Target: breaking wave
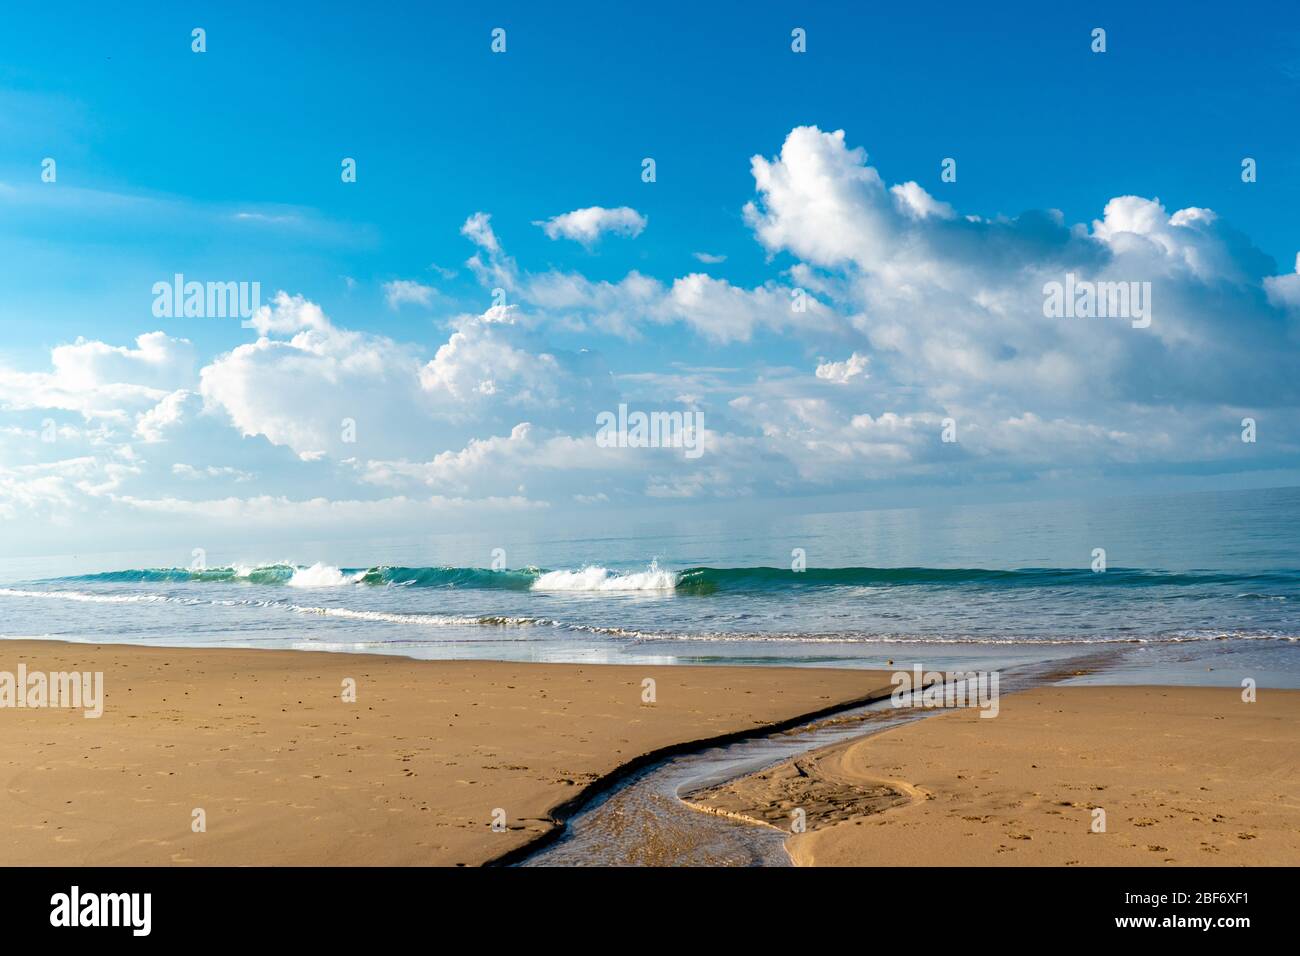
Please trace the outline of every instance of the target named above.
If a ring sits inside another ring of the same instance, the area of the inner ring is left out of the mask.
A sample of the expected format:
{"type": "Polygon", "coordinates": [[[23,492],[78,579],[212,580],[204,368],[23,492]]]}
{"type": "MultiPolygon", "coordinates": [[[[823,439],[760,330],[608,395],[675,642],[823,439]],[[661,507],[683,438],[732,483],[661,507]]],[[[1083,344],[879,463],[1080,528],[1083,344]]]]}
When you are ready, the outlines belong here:
{"type": "Polygon", "coordinates": [[[1116,567],[1097,574],[1086,568],[1028,568],[1012,570],[920,567],[876,568],[865,567],[789,569],[763,566],[728,568],[694,567],[673,571],[653,563],[641,570],[619,569],[596,563],[573,569],[522,568],[501,570],[449,566],[427,567],[384,566],[341,568],[319,562],[308,566],[285,563],[200,569],[134,569],[51,579],[43,583],[217,583],[279,585],[304,588],[360,586],[539,591],[655,591],[700,596],[723,592],[763,592],[832,588],[947,586],[988,589],[1011,589],[1040,587],[1101,588],[1186,587],[1227,584],[1245,589],[1240,598],[1279,600],[1286,596],[1267,593],[1269,587],[1294,588],[1300,586],[1300,571],[1288,570],[1263,573],[1240,573],[1217,571],[1170,572],[1116,567]]]}

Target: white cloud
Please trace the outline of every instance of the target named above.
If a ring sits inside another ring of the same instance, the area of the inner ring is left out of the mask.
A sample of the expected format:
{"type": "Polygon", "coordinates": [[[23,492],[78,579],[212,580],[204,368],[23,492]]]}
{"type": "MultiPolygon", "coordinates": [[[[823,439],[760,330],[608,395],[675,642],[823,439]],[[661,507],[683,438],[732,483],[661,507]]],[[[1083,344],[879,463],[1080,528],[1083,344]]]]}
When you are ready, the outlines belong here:
{"type": "Polygon", "coordinates": [[[846,149],[844,131],[824,133],[815,127],[798,127],[789,134],[777,159],[770,161],[758,155],[751,158],[751,170],[762,201],[747,204],[743,213],[762,244],[770,250],[788,249],[804,261],[823,266],[834,266],[853,261],[864,265],[886,257],[892,217],[884,185],[876,169],[866,165],[867,156],[863,148],[846,149]]]}
{"type": "Polygon", "coordinates": [[[94,500],[103,498],[121,489],[128,480],[140,474],[141,468],[128,459],[129,454],[111,453],[107,455],[89,455],[13,467],[0,465],[0,517],[14,519],[23,516],[34,516],[58,522],[67,522],[86,512],[94,500]]]}
{"type": "Polygon", "coordinates": [[[699,272],[675,279],[670,286],[634,271],[618,282],[592,281],[579,274],[552,272],[530,277],[519,291],[529,303],[557,316],[572,329],[593,328],[630,338],[640,338],[652,324],[683,323],[706,339],[719,344],[750,341],[759,331],[791,331],[802,334],[832,331],[834,323],[831,309],[815,298],[806,295],[802,313],[796,309],[794,289],[771,282],[749,290],[699,272]]]}
{"type": "MultiPolygon", "coordinates": [[[[468,265],[485,287],[507,289],[509,304],[451,318],[441,339],[409,342],[337,326],[314,301],[280,293],[250,319],[256,340],[224,345],[202,368],[192,343],[154,330],[125,345],[79,339],[51,350],[48,367],[0,372],[0,516],[38,515],[34,540],[51,521],[90,525],[110,513],[202,520],[399,527],[464,510],[513,514],[556,501],[589,504],[860,489],[864,483],[1106,474],[1107,469],[1236,468],[1251,460],[1300,454],[1300,392],[1293,369],[1300,332],[1300,271],[1277,275],[1269,259],[1207,208],[1168,210],[1155,198],[1115,196],[1092,222],[1070,225],[1053,209],[1007,217],[967,215],[910,181],[889,187],[843,133],[793,129],[775,157],[752,159],[756,195],[744,213],[760,245],[784,272],[750,288],[697,272],[661,278],[634,270],[611,280],[562,271],[526,272],[507,255],[487,213],[469,216],[461,230],[477,247],[468,265]],[[644,409],[686,404],[707,416],[706,453],[696,462],[667,449],[598,449],[594,415],[624,400],[644,409]],[[1095,281],[1152,282],[1152,325],[1138,330],[1125,321],[1044,318],[1042,284],[1069,274],[1095,281]],[[1242,446],[1235,429],[1247,414],[1268,422],[1268,446],[1242,446]],[[258,495],[200,500],[189,496],[232,480],[258,495]],[[612,375],[601,354],[609,335],[635,341],[611,344],[620,374],[612,375]],[[943,419],[957,421],[957,444],[939,442],[943,419]],[[795,288],[807,290],[806,311],[795,310],[795,288]]],[[[548,234],[593,243],[612,221],[582,209],[547,222],[548,234]]],[[[385,285],[389,306],[432,303],[433,288],[410,279],[385,285]]]]}
{"type": "Polygon", "coordinates": [[[328,330],[330,325],[321,307],[301,296],[291,296],[281,290],[275,295],[272,304],[262,304],[247,322],[262,336],[277,334],[288,334],[305,330],[328,330]]]}
{"type": "Polygon", "coordinates": [[[419,371],[419,384],[426,396],[445,414],[455,418],[473,417],[482,424],[503,421],[522,411],[542,422],[564,421],[583,414],[596,404],[608,404],[612,388],[602,362],[594,354],[548,351],[536,343],[525,316],[513,305],[492,307],[481,315],[463,315],[453,321],[454,332],[419,371]]]}
{"type": "Polygon", "coordinates": [[[910,182],[888,190],[862,149],[847,147],[844,134],[802,126],[790,132],[777,158],[751,161],[758,197],[744,212],[759,241],[770,253],[789,252],[803,261],[793,272],[832,291],[873,357],[876,377],[923,400],[932,408],[957,402],[969,408],[1009,400],[997,413],[1028,408],[1043,416],[1065,414],[1091,418],[1115,412],[1115,402],[1183,401],[1255,403],[1296,402],[1297,389],[1276,358],[1293,350],[1284,320],[1259,306],[1268,295],[1283,303],[1286,279],[1267,275],[1268,261],[1208,210],[1194,207],[1168,213],[1157,200],[1117,196],[1091,226],[1067,227],[1057,212],[1029,213],[1013,219],[960,216],[910,182]],[[1044,319],[1043,284],[1063,280],[1068,272],[1089,281],[1152,283],[1151,328],[1137,331],[1125,320],[1044,319]]]}
{"type": "Polygon", "coordinates": [[[837,384],[846,384],[855,378],[865,375],[869,360],[866,356],[861,355],[855,351],[847,360],[839,362],[830,362],[819,364],[815,371],[816,377],[837,384]]]}
{"type": "Polygon", "coordinates": [[[423,389],[434,396],[446,398],[459,405],[483,402],[508,393],[520,406],[536,405],[556,401],[560,395],[554,383],[560,372],[557,360],[550,354],[533,354],[513,346],[500,332],[501,321],[471,317],[462,320],[459,328],[420,371],[419,380],[423,389]]]}
{"type": "Polygon", "coordinates": [[[244,436],[260,436],[290,449],[303,461],[349,458],[362,454],[377,457],[408,454],[447,434],[450,423],[490,427],[523,411],[546,423],[586,414],[595,397],[609,391],[609,380],[595,355],[544,350],[515,305],[494,307],[479,315],[463,315],[453,320],[451,336],[425,361],[419,348],[386,337],[337,328],[313,302],[279,293],[267,313],[254,318],[258,327],[292,333],[288,340],[264,335],[217,358],[200,372],[200,392],[208,409],[223,413],[244,436]]]}
{"type": "Polygon", "coordinates": [[[406,304],[413,304],[425,307],[430,306],[437,292],[433,287],[411,280],[394,280],[383,284],[383,289],[387,305],[395,310],[406,304]]]}
{"type": "Polygon", "coordinates": [[[529,276],[519,292],[529,304],[556,317],[557,321],[574,330],[593,328],[628,338],[641,338],[650,323],[656,321],[655,312],[667,292],[660,281],[633,270],[618,282],[594,281],[580,274],[554,271],[529,276]]]}
{"type": "Polygon", "coordinates": [[[1300,313],[1300,253],[1296,255],[1295,272],[1265,279],[1265,287],[1270,301],[1276,305],[1300,313]]]}
{"type": "Polygon", "coordinates": [[[657,315],[683,322],[705,337],[719,343],[749,341],[759,329],[774,331],[796,330],[805,333],[812,331],[828,331],[832,326],[831,310],[810,295],[802,300],[804,311],[798,311],[793,290],[770,283],[748,291],[702,273],[693,273],[675,280],[665,300],[655,306],[657,315]]]}
{"type": "Polygon", "coordinates": [[[461,229],[461,233],[479,247],[480,251],[467,260],[466,264],[483,285],[510,290],[515,289],[519,272],[512,258],[506,255],[491,225],[491,215],[480,211],[469,216],[461,229]]]}
{"type": "Polygon", "coordinates": [[[179,389],[164,397],[158,404],[144,413],[138,418],[135,429],[136,436],[146,442],[158,442],[163,440],[166,432],[181,423],[185,406],[195,394],[187,389],[179,389]]]}
{"type": "Polygon", "coordinates": [[[370,484],[400,488],[418,485],[446,495],[508,494],[517,484],[521,475],[529,476],[530,483],[545,484],[545,473],[568,474],[635,469],[636,463],[618,455],[618,449],[602,449],[596,445],[594,428],[584,437],[540,430],[527,421],[513,427],[509,434],[471,440],[464,448],[442,452],[429,461],[373,460],[358,465],[361,479],[370,484]]]}
{"type": "Polygon", "coordinates": [[[634,238],[642,232],[647,224],[646,218],[630,207],[609,208],[593,206],[558,215],[544,221],[535,221],[534,225],[542,227],[547,236],[553,240],[564,238],[576,241],[588,246],[593,244],[604,234],[609,233],[634,238]]]}
{"type": "Polygon", "coordinates": [[[257,475],[243,470],[228,466],[204,466],[198,467],[185,463],[174,463],[171,468],[172,474],[185,480],[222,479],[244,482],[252,480],[257,475]]]}
{"type": "Polygon", "coordinates": [[[461,233],[488,252],[495,254],[501,252],[500,244],[491,226],[491,217],[489,213],[477,212],[470,216],[462,226],[461,233]]]}
{"type": "Polygon", "coordinates": [[[307,458],[328,451],[346,455],[345,420],[353,421],[358,438],[385,448],[401,440],[400,430],[425,403],[419,384],[419,360],[413,349],[383,337],[333,327],[318,306],[300,297],[281,294],[253,320],[262,336],[217,358],[200,372],[200,391],[207,406],[225,413],[243,436],[260,435],[307,458]],[[294,333],[288,340],[268,338],[266,332],[294,333]]]}
{"type": "Polygon", "coordinates": [[[24,373],[0,367],[0,403],[11,409],[60,409],[79,413],[88,419],[99,418],[124,421],[130,418],[134,410],[154,404],[170,392],[193,381],[194,348],[188,340],[173,338],[158,330],[137,336],[135,348],[79,338],[74,343],[55,347],[51,352],[51,371],[24,373]]]}
{"type": "Polygon", "coordinates": [[[914,181],[892,186],[890,191],[902,212],[910,218],[920,220],[932,217],[951,219],[956,216],[950,205],[935,199],[914,181]]]}

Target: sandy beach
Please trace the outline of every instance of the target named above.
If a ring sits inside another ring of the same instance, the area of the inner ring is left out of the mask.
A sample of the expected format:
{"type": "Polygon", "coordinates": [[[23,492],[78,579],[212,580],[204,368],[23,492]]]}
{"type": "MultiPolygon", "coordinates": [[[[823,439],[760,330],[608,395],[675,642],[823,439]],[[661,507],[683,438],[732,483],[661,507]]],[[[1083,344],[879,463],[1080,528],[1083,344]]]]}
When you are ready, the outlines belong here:
{"type": "Polygon", "coordinates": [[[594,782],[643,755],[690,741],[742,732],[868,696],[889,682],[883,672],[797,668],[621,666],[419,661],[389,656],[263,650],[179,649],[6,640],[0,647],[0,671],[103,671],[103,716],[87,719],[79,709],[0,709],[0,854],[8,865],[476,865],[511,851],[554,827],[549,813],[594,782]],[[342,701],[345,680],[356,681],[356,702],[342,701]],[[654,703],[643,702],[645,679],[654,680],[654,703]],[[493,832],[493,812],[503,810],[504,832],[493,832]],[[202,810],[206,831],[194,832],[196,810],[202,810]]]}
{"type": "Polygon", "coordinates": [[[1297,865],[1300,853],[1300,691],[1260,689],[1256,703],[1243,703],[1239,688],[1066,686],[1042,688],[1003,697],[999,717],[982,720],[974,710],[953,711],[822,750],[689,798],[691,803],[788,828],[792,809],[804,808],[808,830],[787,839],[787,848],[799,865],[1049,865],[1297,865]],[[1104,811],[1105,832],[1094,832],[1098,809],[1104,811]]]}
{"type": "MultiPolygon", "coordinates": [[[[102,717],[52,707],[0,709],[0,848],[11,865],[477,865],[496,860],[545,834],[586,789],[653,755],[696,741],[747,732],[889,692],[888,672],[802,668],[628,666],[412,660],[400,657],[268,650],[180,649],[6,641],[0,672],[103,672],[102,717]]],[[[687,798],[697,807],[789,829],[793,811],[803,809],[808,828],[786,842],[798,865],[973,864],[977,865],[1294,864],[1300,861],[1300,691],[1262,690],[1251,704],[1234,688],[1072,686],[1006,695],[994,720],[955,710],[842,743],[687,798]]]]}

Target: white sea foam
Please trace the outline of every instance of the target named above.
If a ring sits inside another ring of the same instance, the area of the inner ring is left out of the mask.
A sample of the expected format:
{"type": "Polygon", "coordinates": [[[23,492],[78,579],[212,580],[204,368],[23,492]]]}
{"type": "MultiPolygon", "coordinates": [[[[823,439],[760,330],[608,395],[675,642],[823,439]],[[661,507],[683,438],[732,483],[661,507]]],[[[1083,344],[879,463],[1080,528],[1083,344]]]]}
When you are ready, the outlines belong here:
{"type": "Polygon", "coordinates": [[[560,570],[545,573],[532,583],[531,590],[538,591],[670,591],[675,589],[678,578],[677,573],[659,568],[656,562],[652,562],[645,571],[620,573],[601,566],[588,566],[576,571],[560,570]]]}
{"type": "Polygon", "coordinates": [[[302,588],[335,587],[358,583],[365,572],[346,575],[336,567],[317,562],[309,567],[296,568],[287,586],[302,588]]]}
{"type": "Polygon", "coordinates": [[[536,618],[484,618],[460,615],[416,614],[380,611],[360,610],[338,607],[320,607],[292,605],[291,609],[296,613],[361,621],[450,627],[495,624],[503,626],[519,626],[537,623],[550,623],[536,618]]]}
{"type": "Polygon", "coordinates": [[[636,632],[635,636],[641,640],[719,643],[739,643],[762,642],[801,644],[904,644],[937,645],[960,644],[1034,646],[1053,646],[1057,645],[1083,647],[1094,645],[1129,644],[1171,644],[1228,641],[1275,641],[1299,643],[1300,636],[1273,632],[1218,632],[1165,634],[1129,637],[1083,636],[1039,637],[1024,635],[1000,635],[985,637],[958,635],[824,634],[740,632],[674,633],[636,632]]]}
{"type": "Polygon", "coordinates": [[[108,604],[173,602],[182,603],[204,603],[196,600],[181,601],[164,595],[144,594],[121,595],[117,594],[95,594],[70,590],[46,591],[0,588],[0,596],[50,598],[91,603],[104,603],[108,604]]]}
{"type": "Polygon", "coordinates": [[[90,593],[73,590],[32,590],[8,588],[0,588],[0,597],[14,597],[52,599],[101,604],[172,604],[188,606],[236,607],[240,606],[257,607],[288,607],[281,602],[266,600],[208,600],[151,593],[131,594],[112,594],[90,593]]]}

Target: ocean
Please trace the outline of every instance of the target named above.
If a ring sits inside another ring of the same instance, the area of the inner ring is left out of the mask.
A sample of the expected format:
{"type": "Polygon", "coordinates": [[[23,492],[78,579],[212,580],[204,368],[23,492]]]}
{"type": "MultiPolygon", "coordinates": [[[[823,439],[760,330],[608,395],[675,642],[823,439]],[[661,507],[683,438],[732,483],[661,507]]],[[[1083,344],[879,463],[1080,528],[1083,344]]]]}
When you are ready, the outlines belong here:
{"type": "Polygon", "coordinates": [[[0,637],[179,646],[229,646],[388,653],[420,658],[476,658],[563,662],[675,664],[708,663],[851,667],[994,668],[1075,656],[1100,665],[1078,680],[1239,685],[1247,677],[1261,686],[1300,686],[1300,488],[785,516],[706,519],[570,521],[504,533],[422,535],[399,541],[317,542],[163,551],[0,560],[0,637]]]}

